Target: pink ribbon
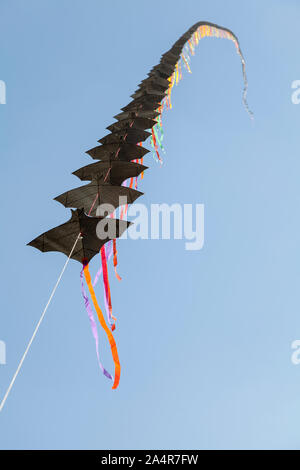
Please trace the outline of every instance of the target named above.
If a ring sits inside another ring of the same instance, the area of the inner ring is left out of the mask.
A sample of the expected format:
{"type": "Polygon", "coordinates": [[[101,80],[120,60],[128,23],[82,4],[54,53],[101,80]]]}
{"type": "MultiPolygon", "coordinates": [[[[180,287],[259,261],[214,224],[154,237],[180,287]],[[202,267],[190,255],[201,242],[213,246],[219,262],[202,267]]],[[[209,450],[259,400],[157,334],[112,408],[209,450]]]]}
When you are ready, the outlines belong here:
{"type": "MultiPolygon", "coordinates": [[[[108,323],[109,323],[111,327],[114,323],[114,321],[111,315],[106,297],[105,286],[104,287],[104,301],[105,307],[108,323]]],[[[106,245],[106,258],[108,262],[113,253],[113,245],[112,240],[109,240],[106,245]]],[[[102,273],[102,266],[101,266],[97,273],[93,282],[93,288],[96,285],[102,273]]]]}

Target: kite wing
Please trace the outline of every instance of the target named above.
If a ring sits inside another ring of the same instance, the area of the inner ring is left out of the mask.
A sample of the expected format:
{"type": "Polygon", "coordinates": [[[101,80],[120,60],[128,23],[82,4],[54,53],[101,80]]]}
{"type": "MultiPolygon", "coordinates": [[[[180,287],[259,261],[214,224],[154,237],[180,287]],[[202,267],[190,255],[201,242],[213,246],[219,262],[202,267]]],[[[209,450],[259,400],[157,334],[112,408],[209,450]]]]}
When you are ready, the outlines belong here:
{"type": "Polygon", "coordinates": [[[97,215],[97,208],[102,204],[107,204],[110,206],[110,210],[106,210],[107,214],[113,213],[115,209],[120,206],[118,205],[132,203],[144,193],[142,193],[134,189],[122,186],[113,185],[109,183],[104,183],[97,179],[93,179],[89,184],[70,190],[55,198],[55,200],[59,202],[66,207],[83,208],[85,212],[89,213],[93,216],[97,215]]]}
{"type": "Polygon", "coordinates": [[[101,161],[88,165],[77,170],[72,173],[83,181],[91,181],[94,179],[98,179],[100,182],[105,180],[112,185],[120,186],[123,182],[129,178],[137,177],[144,171],[149,167],[147,167],[138,163],[130,162],[126,162],[117,160],[113,160],[107,162],[101,161]]]}
{"type": "Polygon", "coordinates": [[[79,239],[73,252],[71,258],[85,264],[90,262],[91,259],[100,252],[101,247],[110,239],[109,234],[113,233],[115,238],[119,238],[131,223],[127,221],[114,219],[108,219],[105,221],[107,233],[107,237],[100,239],[97,235],[97,225],[104,219],[99,217],[90,217],[86,215],[82,209],[72,211],[71,219],[67,222],[48,231],[42,234],[27,244],[38,249],[43,252],[54,251],[58,251],[63,253],[68,256],[70,253],[79,234],[79,239]]]}

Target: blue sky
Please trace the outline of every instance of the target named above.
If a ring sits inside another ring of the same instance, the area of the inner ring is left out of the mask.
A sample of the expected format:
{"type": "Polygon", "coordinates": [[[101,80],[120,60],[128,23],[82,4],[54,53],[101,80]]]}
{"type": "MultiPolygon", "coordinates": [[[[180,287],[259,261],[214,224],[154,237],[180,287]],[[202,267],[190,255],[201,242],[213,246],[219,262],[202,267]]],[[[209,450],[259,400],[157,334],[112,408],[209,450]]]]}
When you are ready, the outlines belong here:
{"type": "MultiPolygon", "coordinates": [[[[291,82],[300,78],[298,42],[299,1],[196,1],[151,3],[146,1],[54,0],[1,1],[0,21],[0,77],[7,85],[7,105],[0,105],[2,246],[0,338],[7,346],[7,365],[0,365],[0,392],[3,396],[65,259],[60,253],[43,254],[25,245],[30,239],[68,219],[68,211],[51,199],[79,183],[71,172],[90,161],[84,153],[106,134],[105,130],[150,69],[179,36],[198,20],[208,20],[231,28],[239,38],[246,61],[249,84],[248,102],[256,117],[252,123],[241,103],[242,81],[240,61],[230,40],[203,39],[191,64],[192,70],[173,92],[173,110],[163,115],[166,154],[161,168],[148,153],[145,163],[150,165],[141,187],[144,203],[205,203],[205,245],[200,252],[186,252],[183,241],[119,241],[119,270],[124,280],[120,283],[110,274],[114,310],[118,318],[117,339],[122,367],[121,387],[115,392],[98,370],[93,340],[81,297],[78,262],[71,262],[0,418],[0,445],[1,449],[300,449],[300,367],[291,363],[291,342],[300,338],[300,240],[299,131],[300,107],[291,103],[291,82]]],[[[101,352],[104,362],[113,369],[107,340],[101,335],[101,352]]],[[[95,258],[90,268],[95,272],[101,260],[95,258]]]]}

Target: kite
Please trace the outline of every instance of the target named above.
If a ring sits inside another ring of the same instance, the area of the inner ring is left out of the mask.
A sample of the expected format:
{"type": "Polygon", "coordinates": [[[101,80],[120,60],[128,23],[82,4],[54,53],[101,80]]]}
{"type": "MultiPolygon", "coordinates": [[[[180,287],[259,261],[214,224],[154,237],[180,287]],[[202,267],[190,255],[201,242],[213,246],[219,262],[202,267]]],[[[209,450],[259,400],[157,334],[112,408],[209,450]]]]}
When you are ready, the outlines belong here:
{"type": "MultiPolygon", "coordinates": [[[[182,79],[184,69],[191,73],[190,61],[200,40],[205,37],[213,37],[229,39],[233,42],[241,61],[244,85],[243,92],[243,104],[252,119],[252,113],[248,106],[246,98],[248,84],[245,69],[245,61],[241,51],[238,39],[229,29],[207,22],[198,22],[177,40],[170,50],[162,55],[159,64],[152,68],[147,78],[140,83],[136,92],[132,96],[132,101],[115,116],[115,122],[106,128],[111,132],[98,141],[99,145],[85,152],[93,159],[98,161],[81,168],[72,173],[80,179],[88,183],[59,195],[54,199],[68,208],[73,208],[71,219],[67,222],[44,233],[28,244],[43,252],[50,251],[58,251],[68,256],[68,260],[73,259],[82,264],[81,277],[82,293],[95,341],[99,365],[104,375],[113,381],[113,390],[118,387],[121,368],[116,344],[113,334],[116,320],[112,312],[111,294],[108,276],[108,261],[112,258],[117,279],[121,279],[117,271],[117,250],[116,241],[128,227],[130,223],[123,220],[127,210],[127,205],[132,203],[143,194],[137,190],[138,177],[142,178],[147,168],[143,163],[144,157],[150,151],[142,146],[149,137],[155,159],[162,163],[161,154],[164,150],[163,143],[162,114],[164,110],[172,108],[171,95],[173,87],[182,79]],[[92,308],[84,286],[84,277],[100,323],[106,334],[110,345],[115,368],[114,378],[103,366],[99,358],[97,328],[92,308]],[[106,310],[106,321],[96,298],[94,288],[100,276],[103,276],[104,302],[106,310]],[[89,263],[96,254],[100,254],[101,268],[93,282],[89,271],[89,263]],[[120,219],[114,219],[114,212],[124,198],[126,202],[122,207],[120,219]],[[100,205],[105,205],[106,210],[99,214],[100,205]]],[[[42,315],[42,319],[58,284],[57,283],[42,315]]],[[[21,365],[27,352],[28,348],[21,361],[21,365]]]]}

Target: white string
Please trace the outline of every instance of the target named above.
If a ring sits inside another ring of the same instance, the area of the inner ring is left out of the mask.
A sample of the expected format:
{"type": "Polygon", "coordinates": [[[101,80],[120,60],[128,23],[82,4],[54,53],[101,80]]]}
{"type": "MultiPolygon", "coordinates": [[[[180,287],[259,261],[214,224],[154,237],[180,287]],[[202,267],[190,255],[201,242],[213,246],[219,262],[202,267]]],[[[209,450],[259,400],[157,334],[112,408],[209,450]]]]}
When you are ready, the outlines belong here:
{"type": "Polygon", "coordinates": [[[74,251],[76,245],[80,237],[80,233],[75,241],[67,260],[64,265],[62,270],[52,291],[47,303],[41,316],[37,324],[32,336],[22,357],[15,373],[11,381],[2,401],[0,405],[0,412],[1,412],[17,377],[20,370],[29,350],[34,339],[42,322],[45,315],[52,299],[60,282],[66,268],[74,251]]]}

